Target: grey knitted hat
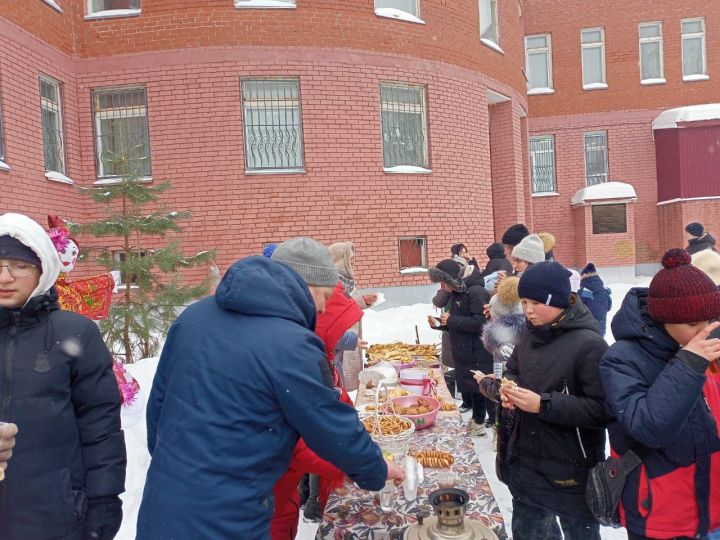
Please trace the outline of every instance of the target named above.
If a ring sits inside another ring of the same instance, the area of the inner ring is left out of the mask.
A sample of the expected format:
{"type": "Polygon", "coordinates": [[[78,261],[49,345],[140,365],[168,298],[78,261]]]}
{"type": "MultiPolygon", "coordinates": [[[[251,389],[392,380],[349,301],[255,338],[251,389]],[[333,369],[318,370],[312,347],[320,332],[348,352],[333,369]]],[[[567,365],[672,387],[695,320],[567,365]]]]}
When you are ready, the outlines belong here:
{"type": "Polygon", "coordinates": [[[298,237],[285,241],[278,245],[272,255],[272,259],[289,267],[298,273],[309,286],[335,287],[339,279],[339,274],[333,262],[328,248],[314,239],[306,237],[298,237]]]}
{"type": "Polygon", "coordinates": [[[526,262],[533,264],[545,261],[545,254],[543,241],[538,235],[529,235],[524,238],[513,248],[511,256],[526,262]]]}

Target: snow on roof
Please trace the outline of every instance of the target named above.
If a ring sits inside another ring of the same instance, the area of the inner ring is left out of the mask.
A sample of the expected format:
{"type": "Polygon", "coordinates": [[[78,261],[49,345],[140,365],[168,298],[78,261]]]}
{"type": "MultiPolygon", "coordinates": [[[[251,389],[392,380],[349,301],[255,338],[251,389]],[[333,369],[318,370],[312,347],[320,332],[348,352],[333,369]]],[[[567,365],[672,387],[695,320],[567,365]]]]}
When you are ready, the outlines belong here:
{"type": "Polygon", "coordinates": [[[720,103],[714,103],[712,104],[703,104],[670,109],[663,112],[652,122],[652,126],[653,130],[673,128],[678,128],[678,123],[720,119],[720,103]]]}
{"type": "Polygon", "coordinates": [[[587,187],[580,190],[571,198],[571,205],[581,205],[592,201],[601,200],[611,200],[626,199],[637,200],[637,195],[632,185],[620,182],[606,182],[587,187]]]}

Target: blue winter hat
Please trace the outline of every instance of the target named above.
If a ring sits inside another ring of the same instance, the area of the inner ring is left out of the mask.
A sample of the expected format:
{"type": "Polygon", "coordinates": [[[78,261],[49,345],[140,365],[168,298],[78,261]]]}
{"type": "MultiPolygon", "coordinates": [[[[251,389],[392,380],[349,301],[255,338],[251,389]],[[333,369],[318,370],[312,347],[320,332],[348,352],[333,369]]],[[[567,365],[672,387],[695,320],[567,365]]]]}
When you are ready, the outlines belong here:
{"type": "Polygon", "coordinates": [[[704,233],[704,227],[702,223],[696,222],[692,222],[685,227],[685,229],[691,236],[696,237],[701,237],[704,233]]]}
{"type": "Polygon", "coordinates": [[[41,266],[41,261],[36,253],[30,248],[14,237],[9,235],[0,236],[0,258],[5,259],[11,259],[18,260],[32,264],[39,267],[41,266]]]}
{"type": "Polygon", "coordinates": [[[570,306],[571,289],[570,278],[571,272],[557,262],[544,261],[533,265],[521,274],[518,290],[519,297],[536,301],[548,305],[564,309],[570,306]]]}
{"type": "Polygon", "coordinates": [[[595,276],[597,276],[597,270],[595,266],[592,262],[589,262],[580,272],[580,274],[583,279],[595,276]]]}
{"type": "Polygon", "coordinates": [[[274,243],[270,243],[265,246],[262,251],[262,254],[264,257],[271,258],[278,244],[274,243]]]}

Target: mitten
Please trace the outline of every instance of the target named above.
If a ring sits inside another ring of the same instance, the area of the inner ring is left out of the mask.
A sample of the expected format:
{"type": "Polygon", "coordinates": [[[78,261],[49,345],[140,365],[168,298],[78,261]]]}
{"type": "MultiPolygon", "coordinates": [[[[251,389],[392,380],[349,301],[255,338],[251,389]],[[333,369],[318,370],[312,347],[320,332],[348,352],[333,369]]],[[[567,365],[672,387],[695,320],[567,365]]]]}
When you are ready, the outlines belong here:
{"type": "Polygon", "coordinates": [[[85,536],[86,540],[112,540],[117,533],[121,525],[123,513],[122,510],[122,502],[118,496],[104,496],[89,499],[85,522],[85,536]]]}

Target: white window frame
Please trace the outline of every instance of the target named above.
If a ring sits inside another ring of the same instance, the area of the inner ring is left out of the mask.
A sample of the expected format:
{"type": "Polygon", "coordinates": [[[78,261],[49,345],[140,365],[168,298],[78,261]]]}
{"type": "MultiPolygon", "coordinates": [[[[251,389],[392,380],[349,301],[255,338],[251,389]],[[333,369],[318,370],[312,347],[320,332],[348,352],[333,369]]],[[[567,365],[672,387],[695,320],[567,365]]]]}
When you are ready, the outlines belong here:
{"type": "Polygon", "coordinates": [[[529,137],[530,163],[531,189],[532,195],[535,196],[552,195],[557,194],[557,162],[555,140],[555,135],[539,135],[529,137]],[[542,153],[547,154],[552,153],[553,190],[543,191],[535,190],[536,182],[534,173],[535,169],[535,152],[533,152],[532,143],[533,140],[541,141],[542,140],[551,140],[551,150],[540,151],[542,153]]]}
{"type": "Polygon", "coordinates": [[[586,188],[587,187],[601,183],[607,183],[609,180],[609,139],[607,130],[597,130],[599,131],[585,132],[583,137],[584,147],[584,157],[585,179],[586,188]],[[604,135],[605,141],[605,181],[592,184],[589,183],[588,170],[588,155],[587,140],[589,136],[596,136],[601,134],[604,135]]]}
{"type": "Polygon", "coordinates": [[[427,273],[428,269],[428,244],[426,236],[404,236],[398,238],[398,260],[400,273],[404,274],[423,273],[427,273]],[[401,254],[401,250],[400,246],[402,241],[413,241],[418,242],[421,248],[420,250],[421,258],[421,266],[417,267],[405,267],[402,265],[401,254]]]}
{"type": "MultiPolygon", "coordinates": [[[[148,162],[152,171],[152,157],[150,145],[149,120],[147,109],[148,100],[146,86],[141,86],[98,88],[93,90],[92,95],[92,105],[94,128],[94,144],[96,160],[96,171],[97,177],[96,184],[111,183],[115,183],[119,181],[119,176],[113,175],[105,174],[102,157],[103,148],[98,147],[98,143],[102,136],[102,124],[101,120],[113,119],[117,118],[146,117],[146,123],[148,150],[148,162]],[[112,109],[100,111],[95,111],[95,95],[99,93],[129,90],[137,90],[142,89],[145,93],[145,106],[134,106],[125,108],[119,107],[112,109]]],[[[152,179],[151,172],[149,176],[143,176],[138,179],[142,181],[147,181],[152,179]]]]}
{"type": "Polygon", "coordinates": [[[526,71],[528,74],[528,81],[527,86],[529,95],[548,94],[554,93],[554,89],[552,63],[552,48],[551,35],[549,34],[538,34],[525,36],[525,59],[526,71]],[[529,60],[531,55],[538,55],[541,54],[546,54],[546,66],[548,82],[548,87],[531,87],[531,82],[529,78],[530,69],[529,68],[529,60]],[[537,47],[529,49],[528,44],[528,40],[537,37],[545,37],[548,44],[544,47],[537,47]]]}
{"type": "Polygon", "coordinates": [[[282,1],[284,0],[234,0],[234,7],[237,9],[245,9],[249,8],[264,9],[268,8],[271,9],[296,9],[296,0],[282,1]]]}
{"type": "MultiPolygon", "coordinates": [[[[41,74],[39,77],[40,84],[44,83],[54,87],[58,102],[54,103],[42,97],[42,91],[40,94],[41,116],[41,129],[46,129],[42,122],[42,110],[48,110],[57,114],[58,129],[60,142],[60,146],[62,150],[62,154],[60,157],[61,165],[60,170],[50,169],[46,168],[46,172],[54,172],[62,175],[66,175],[66,157],[64,141],[64,121],[62,107],[62,91],[60,82],[49,76],[41,74]]],[[[45,138],[43,132],[43,146],[44,152],[48,152],[45,146],[45,138]]]]}
{"type": "Polygon", "coordinates": [[[691,81],[706,80],[710,78],[707,73],[706,28],[705,17],[694,17],[696,18],[681,19],[681,64],[683,75],[683,81],[691,81]],[[702,61],[702,73],[686,75],[684,58],[685,44],[686,39],[694,39],[700,37],[702,45],[701,49],[702,61]],[[701,22],[702,28],[702,32],[688,33],[683,33],[682,25],[687,22],[701,22]]]}
{"type": "Polygon", "coordinates": [[[500,32],[500,27],[499,4],[498,0],[479,0],[478,5],[480,26],[479,24],[481,43],[504,55],[504,52],[500,45],[500,41],[501,37],[500,32]],[[490,11],[494,20],[490,27],[494,26],[496,30],[494,38],[490,37],[483,33],[483,3],[489,3],[490,11]]]}
{"type": "Polygon", "coordinates": [[[594,28],[585,28],[581,29],[581,56],[582,72],[583,90],[595,90],[608,88],[606,76],[605,40],[604,27],[596,27],[594,28]],[[601,82],[585,84],[585,65],[583,59],[583,50],[592,48],[600,48],[601,52],[601,70],[602,78],[601,82]],[[583,43],[583,33],[588,32],[597,32],[598,30],[601,34],[601,41],[599,41],[588,43],[583,43]]]}
{"type": "Polygon", "coordinates": [[[661,21],[655,21],[657,22],[641,23],[638,26],[639,48],[639,61],[641,84],[646,85],[660,84],[667,83],[664,74],[664,54],[663,31],[663,26],[661,21]],[[643,44],[648,44],[651,43],[659,43],[660,74],[660,78],[643,78],[643,57],[642,52],[643,44]],[[649,37],[642,37],[640,33],[644,27],[657,27],[659,36],[649,37]]]}
{"type": "Polygon", "coordinates": [[[393,7],[385,6],[383,0],[374,0],[374,12],[376,16],[391,18],[419,24],[426,24],[424,20],[421,17],[421,7],[420,0],[413,0],[415,4],[415,13],[412,13],[405,10],[393,7]]]}
{"type": "Polygon", "coordinates": [[[420,84],[415,84],[399,82],[384,81],[380,83],[380,116],[381,138],[383,157],[383,169],[385,173],[416,174],[428,174],[432,172],[430,168],[429,143],[429,131],[427,109],[427,86],[420,84]],[[421,89],[422,101],[419,111],[411,111],[412,105],[405,103],[406,110],[387,109],[388,112],[419,112],[424,143],[423,149],[424,165],[412,165],[404,164],[387,167],[385,163],[385,127],[383,123],[383,112],[387,112],[384,108],[385,103],[382,100],[382,87],[403,87],[408,88],[421,89]]]}
{"type": "Polygon", "coordinates": [[[86,0],[86,14],[84,18],[86,20],[110,18],[139,16],[141,13],[141,7],[137,8],[119,9],[113,9],[97,11],[93,10],[93,0],[86,0]]]}
{"type": "Polygon", "coordinates": [[[0,94],[0,171],[8,171],[12,168],[6,163],[6,159],[5,152],[6,142],[4,134],[3,112],[2,101],[2,97],[0,94]]]}

